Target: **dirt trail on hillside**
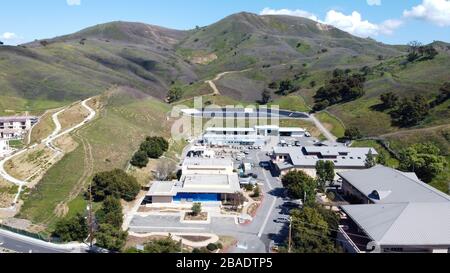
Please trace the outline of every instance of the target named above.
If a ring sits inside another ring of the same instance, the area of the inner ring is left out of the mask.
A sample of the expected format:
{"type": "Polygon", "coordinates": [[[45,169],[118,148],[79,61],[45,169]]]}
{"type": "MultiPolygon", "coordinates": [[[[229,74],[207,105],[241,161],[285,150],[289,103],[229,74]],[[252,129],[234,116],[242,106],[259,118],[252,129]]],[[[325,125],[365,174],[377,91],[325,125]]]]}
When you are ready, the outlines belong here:
{"type": "Polygon", "coordinates": [[[418,133],[424,132],[433,131],[440,129],[450,128],[450,125],[446,124],[447,125],[442,125],[431,127],[415,129],[407,130],[400,131],[386,134],[379,136],[382,137],[391,137],[405,134],[418,133]]]}
{"type": "Polygon", "coordinates": [[[240,73],[246,72],[252,70],[250,67],[249,69],[247,69],[239,71],[229,71],[220,73],[212,80],[205,81],[205,83],[209,84],[210,86],[213,91],[212,95],[216,96],[221,95],[221,94],[215,83],[215,82],[220,80],[223,77],[229,74],[240,73]]]}

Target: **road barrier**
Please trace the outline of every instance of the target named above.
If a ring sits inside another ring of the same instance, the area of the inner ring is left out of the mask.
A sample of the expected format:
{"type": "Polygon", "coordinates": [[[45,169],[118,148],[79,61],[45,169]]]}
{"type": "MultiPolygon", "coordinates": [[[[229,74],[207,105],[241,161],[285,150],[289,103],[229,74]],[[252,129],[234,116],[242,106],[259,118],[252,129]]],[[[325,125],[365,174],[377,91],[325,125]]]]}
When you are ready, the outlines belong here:
{"type": "Polygon", "coordinates": [[[53,243],[60,243],[60,240],[55,238],[50,237],[43,234],[30,232],[25,230],[19,229],[5,225],[0,223],[0,228],[8,231],[12,232],[29,237],[43,241],[53,243]]]}

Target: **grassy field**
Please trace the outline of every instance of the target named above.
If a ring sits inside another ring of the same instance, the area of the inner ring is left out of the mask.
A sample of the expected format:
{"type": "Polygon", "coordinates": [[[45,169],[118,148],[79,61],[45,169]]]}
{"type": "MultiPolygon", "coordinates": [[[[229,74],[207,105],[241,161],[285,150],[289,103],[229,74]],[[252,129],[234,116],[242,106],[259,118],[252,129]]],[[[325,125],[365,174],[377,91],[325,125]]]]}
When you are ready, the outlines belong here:
{"type": "Polygon", "coordinates": [[[70,193],[76,185],[83,172],[81,171],[86,167],[84,164],[84,150],[81,144],[76,150],[64,156],[63,159],[50,168],[35,188],[30,191],[29,195],[24,195],[24,203],[18,216],[20,218],[30,219],[34,224],[40,224],[52,228],[58,219],[55,210],[60,203],[67,199],[70,193]]]}
{"type": "Polygon", "coordinates": [[[288,96],[279,98],[270,103],[268,106],[277,105],[281,109],[282,109],[301,112],[309,112],[311,109],[306,103],[302,97],[298,95],[294,96],[288,96]]]}
{"type": "Polygon", "coordinates": [[[398,168],[399,164],[399,161],[388,152],[390,151],[387,150],[380,144],[376,141],[370,140],[363,140],[359,141],[354,141],[352,147],[372,147],[376,149],[379,154],[383,154],[385,156],[386,160],[387,166],[393,168],[398,168]]]}
{"type": "MultiPolygon", "coordinates": [[[[52,228],[61,215],[72,215],[85,210],[85,202],[81,196],[87,183],[91,180],[93,175],[98,172],[111,170],[115,168],[125,169],[133,153],[138,147],[143,139],[149,135],[159,135],[169,138],[170,126],[171,122],[167,120],[166,113],[170,110],[169,106],[147,96],[135,97],[142,94],[129,94],[120,88],[100,98],[94,100],[94,104],[100,109],[99,114],[95,120],[72,135],[79,145],[75,150],[65,155],[63,159],[53,166],[49,170],[37,186],[25,199],[24,205],[19,216],[30,220],[47,228],[52,228]]],[[[181,146],[176,145],[171,152],[173,157],[181,146]]]]}
{"type": "Polygon", "coordinates": [[[326,112],[322,112],[315,115],[333,135],[339,138],[343,137],[345,134],[345,128],[343,124],[339,120],[328,113],[326,112]]]}
{"type": "Polygon", "coordinates": [[[52,119],[52,114],[56,111],[49,111],[43,115],[40,119],[38,124],[36,124],[31,132],[30,143],[30,144],[37,143],[51,134],[55,128],[55,125],[52,119]]]}

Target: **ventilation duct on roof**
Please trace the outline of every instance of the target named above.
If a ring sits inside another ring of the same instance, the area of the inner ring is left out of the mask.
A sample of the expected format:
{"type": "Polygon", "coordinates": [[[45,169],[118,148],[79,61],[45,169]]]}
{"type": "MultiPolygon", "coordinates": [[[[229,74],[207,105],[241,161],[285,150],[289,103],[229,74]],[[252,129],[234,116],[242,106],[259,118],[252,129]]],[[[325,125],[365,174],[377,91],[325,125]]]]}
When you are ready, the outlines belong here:
{"type": "Polygon", "coordinates": [[[393,191],[384,191],[374,190],[370,195],[369,197],[373,199],[380,200],[382,200],[388,197],[392,192],[393,191]]]}

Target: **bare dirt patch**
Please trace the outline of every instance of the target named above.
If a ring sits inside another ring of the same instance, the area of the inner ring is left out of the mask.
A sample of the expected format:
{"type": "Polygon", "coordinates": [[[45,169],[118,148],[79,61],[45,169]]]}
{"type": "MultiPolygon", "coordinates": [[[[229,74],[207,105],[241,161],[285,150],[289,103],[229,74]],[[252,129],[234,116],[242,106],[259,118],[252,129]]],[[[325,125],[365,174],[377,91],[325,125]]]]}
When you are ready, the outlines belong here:
{"type": "Polygon", "coordinates": [[[127,239],[127,243],[126,244],[125,249],[127,248],[136,247],[136,245],[143,245],[151,241],[164,239],[168,237],[164,236],[155,236],[141,237],[137,237],[130,235],[129,235],[127,239]]]}
{"type": "Polygon", "coordinates": [[[14,157],[10,160],[5,163],[5,169],[9,174],[18,179],[25,180],[35,175],[39,172],[50,166],[48,166],[54,159],[54,154],[52,150],[47,147],[43,144],[41,144],[18,156],[14,157]]]}
{"type": "Polygon", "coordinates": [[[39,121],[33,128],[31,132],[30,141],[30,143],[38,143],[42,140],[44,139],[52,133],[54,129],[54,124],[52,119],[52,115],[58,110],[51,110],[53,111],[48,111],[41,116],[39,121]]]}
{"type": "Polygon", "coordinates": [[[13,203],[15,196],[17,192],[17,186],[15,186],[9,183],[2,178],[0,178],[0,208],[5,208],[9,207],[13,203]]]}
{"type": "Polygon", "coordinates": [[[208,240],[212,238],[208,236],[196,236],[182,235],[184,236],[179,236],[180,238],[193,242],[203,242],[208,240]]]}
{"type": "Polygon", "coordinates": [[[67,129],[71,128],[82,122],[89,114],[89,112],[80,104],[82,103],[78,103],[71,106],[66,110],[59,115],[58,118],[61,124],[62,130],[63,131],[67,129]]]}
{"type": "Polygon", "coordinates": [[[212,53],[211,54],[203,55],[194,56],[190,58],[190,61],[195,64],[208,64],[212,62],[218,58],[216,54],[212,53]]]}
{"type": "Polygon", "coordinates": [[[206,221],[208,218],[208,213],[206,212],[202,212],[201,214],[195,215],[191,213],[186,213],[184,217],[184,220],[187,221],[206,221]]]}

